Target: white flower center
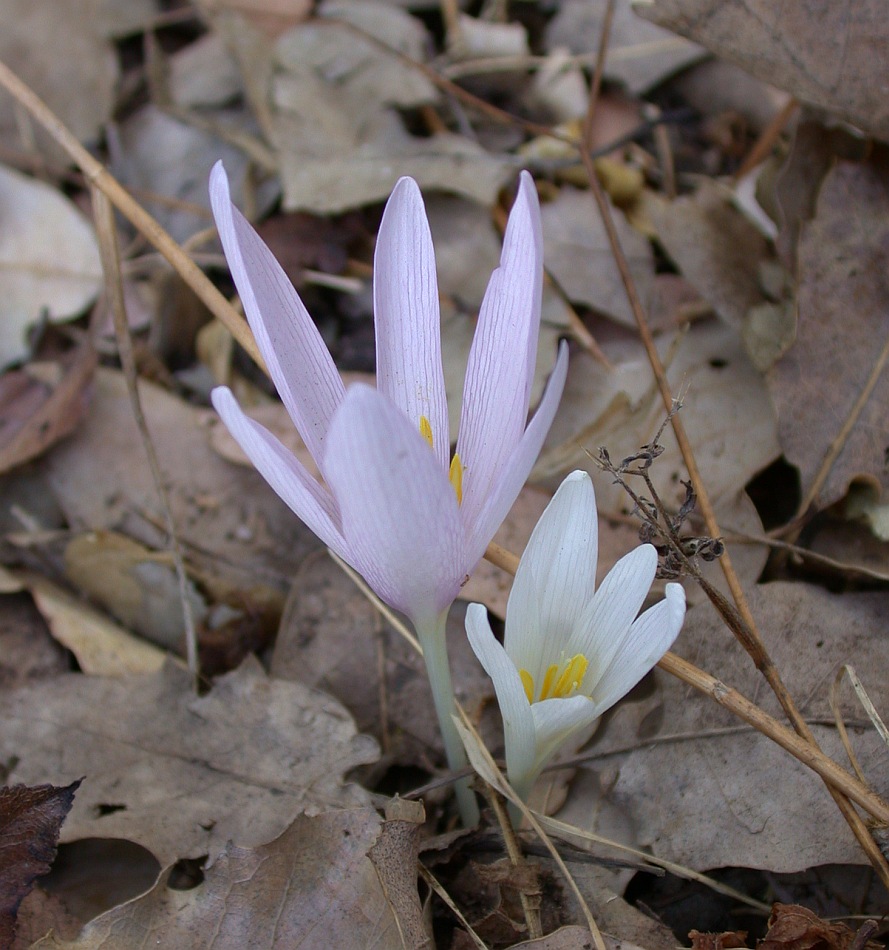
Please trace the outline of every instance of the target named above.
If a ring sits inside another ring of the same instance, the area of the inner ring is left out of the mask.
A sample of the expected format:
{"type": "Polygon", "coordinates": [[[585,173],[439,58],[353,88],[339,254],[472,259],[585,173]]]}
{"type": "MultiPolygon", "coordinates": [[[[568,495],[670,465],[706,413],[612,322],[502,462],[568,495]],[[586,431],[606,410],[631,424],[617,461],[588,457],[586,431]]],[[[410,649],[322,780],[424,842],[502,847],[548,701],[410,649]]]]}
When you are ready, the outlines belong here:
{"type": "Polygon", "coordinates": [[[587,658],[580,653],[557,664],[553,664],[548,667],[542,679],[539,694],[536,693],[534,679],[531,673],[521,668],[519,672],[529,704],[551,698],[565,698],[571,696],[578,688],[582,682],[588,666],[587,658]]]}

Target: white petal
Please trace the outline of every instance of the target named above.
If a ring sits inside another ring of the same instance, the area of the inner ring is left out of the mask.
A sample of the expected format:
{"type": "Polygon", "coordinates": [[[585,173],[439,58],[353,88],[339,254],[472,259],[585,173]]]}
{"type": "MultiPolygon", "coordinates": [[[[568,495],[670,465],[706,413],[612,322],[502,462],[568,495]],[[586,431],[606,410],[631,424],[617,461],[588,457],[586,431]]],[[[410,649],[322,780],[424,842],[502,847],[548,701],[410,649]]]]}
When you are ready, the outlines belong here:
{"type": "Polygon", "coordinates": [[[628,692],[650,671],[670,648],[678,635],[684,620],[686,607],[685,592],[679,583],[668,583],[665,589],[665,599],[644,612],[631,626],[620,642],[614,655],[607,667],[603,670],[593,693],[598,715],[603,713],[628,692]]]}
{"type": "Polygon", "coordinates": [[[534,721],[535,737],[535,759],[534,764],[535,776],[550,760],[561,747],[579,729],[593,722],[599,714],[593,702],[586,696],[577,695],[569,698],[560,698],[547,700],[533,704],[531,708],[534,721]]]}
{"type": "Polygon", "coordinates": [[[509,217],[499,267],[493,272],[482,303],[467,366],[457,450],[465,467],[463,504],[470,520],[475,518],[498,481],[525,429],[539,332],[542,280],[542,242],[539,206],[533,180],[527,172],[522,172],[518,193],[509,217]]]}
{"type": "Polygon", "coordinates": [[[619,560],[604,579],[580,619],[568,649],[572,655],[582,653],[588,660],[587,673],[580,688],[588,695],[593,692],[603,670],[608,666],[647,596],[657,568],[657,553],[651,544],[643,544],[619,560]]]}
{"type": "Polygon", "coordinates": [[[420,191],[414,179],[402,178],[397,183],[387,204],[379,230],[374,259],[374,307],[376,330],[376,356],[377,386],[419,427],[421,417],[425,417],[431,426],[434,451],[444,469],[449,468],[450,448],[446,397],[441,355],[439,300],[432,239],[420,191]]]}
{"type": "Polygon", "coordinates": [[[345,542],[338,527],[339,515],[333,498],[308,472],[302,464],[271,433],[241,410],[234,396],[227,387],[217,387],[210,394],[214,407],[231,434],[256,468],[278,495],[319,538],[339,555],[351,563],[345,542]]]}
{"type": "Polygon", "coordinates": [[[587,472],[575,471],[565,478],[536,525],[521,559],[507,607],[505,648],[518,667],[528,670],[538,682],[547,667],[564,659],[573,632],[586,605],[591,601],[595,588],[598,530],[595,496],[591,480],[587,472]],[[525,626],[518,622],[517,611],[525,612],[529,598],[523,593],[527,586],[534,590],[538,628],[530,637],[525,626]]]}
{"type": "Polygon", "coordinates": [[[330,425],[322,471],[339,507],[343,533],[354,564],[377,594],[386,602],[414,620],[430,621],[447,608],[456,596],[467,572],[462,525],[454,490],[424,438],[407,417],[383,393],[361,384],[352,386],[330,425]]]}
{"type": "Polygon", "coordinates": [[[465,623],[468,638],[473,651],[492,680],[503,720],[507,767],[510,780],[515,781],[531,772],[535,758],[535,735],[531,707],[527,699],[518,671],[490,629],[486,608],[479,604],[470,604],[467,609],[465,623]]]}
{"type": "Polygon", "coordinates": [[[474,566],[482,556],[487,546],[508,513],[526,480],[539,454],[556,412],[566,379],[568,362],[568,346],[563,342],[560,346],[558,358],[539,405],[523,436],[501,468],[499,480],[494,486],[477,517],[472,518],[464,505],[461,510],[467,529],[469,560],[474,566]]]}
{"type": "Polygon", "coordinates": [[[303,440],[316,462],[320,460],[321,448],[331,417],[344,396],[344,386],[331,357],[315,325],[288,278],[263,241],[230,200],[228,181],[221,162],[217,162],[211,174],[210,191],[213,212],[222,244],[250,326],[277,390],[303,440]]]}

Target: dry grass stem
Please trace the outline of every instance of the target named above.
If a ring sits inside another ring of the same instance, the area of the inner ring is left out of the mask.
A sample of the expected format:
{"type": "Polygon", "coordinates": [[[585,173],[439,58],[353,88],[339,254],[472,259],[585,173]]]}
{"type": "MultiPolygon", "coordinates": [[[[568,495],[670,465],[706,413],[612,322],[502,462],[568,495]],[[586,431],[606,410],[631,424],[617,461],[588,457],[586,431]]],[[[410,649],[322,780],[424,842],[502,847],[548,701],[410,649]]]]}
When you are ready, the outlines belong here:
{"type": "Polygon", "coordinates": [[[188,595],[188,579],[183,556],[160,466],[141,403],[138,387],[138,374],[128,322],[120,269],[120,262],[113,206],[103,192],[94,187],[91,191],[95,223],[105,281],[106,292],[112,313],[120,360],[135,420],[148,458],[150,471],[160,501],[176,573],[183,618],[187,664],[197,689],[200,675],[197,636],[191,605],[188,595]]]}

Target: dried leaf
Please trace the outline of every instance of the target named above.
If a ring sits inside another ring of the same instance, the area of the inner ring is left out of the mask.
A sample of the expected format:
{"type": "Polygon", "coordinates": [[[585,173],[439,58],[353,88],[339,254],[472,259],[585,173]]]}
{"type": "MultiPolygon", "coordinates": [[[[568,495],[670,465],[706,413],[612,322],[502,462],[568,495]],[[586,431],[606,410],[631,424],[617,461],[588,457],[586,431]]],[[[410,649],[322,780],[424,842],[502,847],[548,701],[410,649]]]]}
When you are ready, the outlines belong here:
{"type": "MultiPolygon", "coordinates": [[[[180,590],[170,551],[156,552],[120,534],[104,531],[76,535],[66,546],[63,554],[66,576],[73,586],[107,611],[127,628],[166,650],[176,653],[184,652],[184,624],[180,590]]],[[[187,595],[194,620],[198,625],[207,613],[207,603],[190,581],[186,586],[187,595]]]]}
{"type": "MultiPolygon", "coordinates": [[[[629,0],[617,0],[611,31],[611,40],[605,64],[605,77],[624,83],[632,94],[644,93],[671,75],[706,55],[700,47],[649,23],[637,16],[629,0]]],[[[592,56],[597,48],[603,24],[604,7],[581,0],[563,0],[546,34],[547,48],[566,47],[574,53],[592,56]]]]}
{"type": "Polygon", "coordinates": [[[736,329],[740,329],[751,308],[767,302],[759,282],[760,264],[769,258],[766,239],[731,203],[731,194],[718,185],[705,180],[694,195],[667,202],[648,193],[645,207],[656,229],[658,238],[684,277],[693,284],[721,318],[736,329]]]}
{"type": "Polygon", "coordinates": [[[820,193],[815,218],[804,227],[799,245],[798,329],[796,343],[773,369],[768,381],[778,414],[781,443],[788,460],[799,467],[803,494],[808,492],[834,440],[840,439],[839,452],[813,501],[820,509],[844,496],[853,479],[864,479],[877,495],[889,485],[889,471],[886,466],[889,437],[889,377],[884,370],[848,430],[846,426],[889,335],[889,290],[885,278],[889,228],[883,210],[889,200],[889,170],[878,165],[841,162],[828,174],[820,193]]]}
{"type": "Polygon", "coordinates": [[[5,726],[0,741],[0,757],[17,762],[11,773],[12,780],[28,782],[35,776],[88,776],[63,831],[64,842],[86,837],[117,837],[135,841],[150,850],[163,863],[210,854],[211,863],[229,839],[250,847],[271,839],[309,805],[327,807],[364,800],[361,790],[341,786],[345,771],[376,759],[376,744],[356,734],[352,720],[339,704],[318,691],[266,677],[254,660],[218,680],[207,696],[195,697],[188,673],[169,665],[155,675],[106,678],[71,674],[6,695],[0,701],[5,726]]]}
{"type": "MultiPolygon", "coordinates": [[[[296,572],[270,665],[274,676],[325,689],[348,708],[360,730],[374,736],[394,761],[408,765],[427,763],[443,750],[422,658],[381,617],[357,587],[327,555],[320,552],[306,559],[296,572]]],[[[475,710],[490,693],[490,682],[468,644],[463,623],[465,605],[459,603],[452,608],[447,630],[451,664],[458,701],[475,710]]]]}
{"type": "Polygon", "coordinates": [[[719,57],[738,63],[756,76],[808,103],[833,113],[882,139],[889,137],[889,109],[884,92],[873,76],[885,75],[888,68],[889,30],[882,2],[871,0],[856,4],[853,16],[845,6],[826,0],[777,6],[766,0],[637,0],[633,9],[647,19],[702,44],[719,57]]]}
{"type": "MultiPolygon", "coordinates": [[[[280,611],[294,565],[320,544],[253,470],[221,461],[209,444],[205,428],[207,413],[144,381],[139,385],[142,403],[169,497],[173,518],[187,552],[189,568],[211,600],[266,609],[272,604],[280,611]]],[[[46,494],[57,499],[69,524],[88,526],[91,530],[114,529],[157,551],[169,546],[158,501],[122,374],[100,369],[92,409],[81,427],[43,459],[38,474],[46,494]]]]}
{"type": "Polygon", "coordinates": [[[55,856],[60,827],[71,808],[75,793],[81,784],[79,780],[63,788],[46,785],[31,787],[20,785],[0,788],[0,945],[7,947],[12,944],[15,934],[16,915],[21,902],[30,891],[36,878],[47,873],[55,856]]]}
{"type": "Polygon", "coordinates": [[[302,949],[364,946],[376,950],[397,950],[422,945],[404,943],[368,853],[379,837],[381,818],[371,809],[327,811],[313,817],[301,816],[275,840],[254,849],[228,844],[198,886],[184,891],[169,887],[170,869],[163,872],[154,888],[144,896],[112,910],[89,923],[75,941],[64,941],[49,935],[33,947],[73,950],[125,950],[145,942],[207,950],[242,950],[246,947],[302,949]]]}
{"type": "Polygon", "coordinates": [[[432,940],[425,925],[417,886],[418,866],[419,836],[425,813],[422,803],[396,799],[386,805],[386,820],[382,825],[379,837],[369,850],[368,855],[376,870],[405,947],[420,950],[425,947],[433,948],[432,940]]]}
{"type": "Polygon", "coordinates": [[[88,675],[109,676],[155,672],[161,669],[166,659],[166,653],[117,626],[82,600],[74,597],[40,575],[22,572],[19,576],[32,595],[37,607],[49,626],[54,638],[74,655],[81,670],[88,675]]]}
{"type": "MultiPolygon", "coordinates": [[[[555,201],[543,205],[544,259],[547,269],[572,301],[585,304],[627,326],[636,325],[604,225],[589,193],[565,187],[555,201]]],[[[629,225],[620,209],[612,209],[617,233],[644,306],[648,304],[654,273],[653,254],[648,240],[629,225]]]]}
{"type": "MultiPolygon", "coordinates": [[[[606,756],[592,765],[602,786],[611,789],[607,799],[633,817],[640,848],[651,848],[654,854],[699,870],[728,866],[753,867],[788,873],[821,864],[861,863],[864,859],[860,847],[824,790],[820,779],[764,736],[739,724],[738,720],[711,700],[657,670],[653,690],[621,704],[603,723],[591,746],[592,753],[606,756]]],[[[775,582],[750,591],[750,607],[768,641],[770,653],[823,751],[838,761],[847,760],[834,728],[816,724],[833,719],[828,700],[828,686],[839,664],[853,660],[857,669],[870,671],[863,683],[879,711],[889,709],[889,681],[882,632],[889,599],[885,593],[834,594],[806,584],[775,582]]],[[[690,609],[675,650],[753,699],[771,715],[781,716],[779,707],[745,652],[734,641],[708,603],[690,609]]],[[[850,690],[840,706],[865,774],[880,794],[886,791],[885,745],[872,728],[851,725],[863,716],[850,690]]]]}
{"type": "Polygon", "coordinates": [[[823,920],[810,910],[800,905],[775,903],[769,921],[769,929],[764,939],[757,944],[758,950],[849,950],[854,946],[875,950],[882,945],[874,940],[860,945],[856,940],[856,933],[844,923],[823,920]]]}
{"type": "MultiPolygon", "coordinates": [[[[91,226],[72,203],[51,186],[0,166],[0,319],[4,331],[0,338],[0,368],[27,355],[25,330],[45,314],[50,320],[61,321],[80,315],[97,295],[102,285],[102,273],[97,243],[91,226]]],[[[53,34],[60,32],[56,23],[53,34]]]]}
{"type": "MultiPolygon", "coordinates": [[[[105,35],[114,25],[114,16],[107,16],[107,0],[3,0],[0,4],[0,20],[5,25],[0,34],[0,59],[39,95],[81,141],[94,141],[98,136],[101,128],[111,117],[119,71],[115,50],[105,35]]],[[[11,145],[17,141],[19,129],[11,97],[4,96],[0,108],[0,129],[4,140],[11,145]]],[[[45,154],[49,139],[40,132],[38,138],[40,154],[45,154]]],[[[57,259],[72,263],[71,248],[57,259]]],[[[133,7],[145,13],[145,3],[129,3],[133,7]]],[[[62,152],[54,144],[48,151],[54,156],[62,152]]]]}

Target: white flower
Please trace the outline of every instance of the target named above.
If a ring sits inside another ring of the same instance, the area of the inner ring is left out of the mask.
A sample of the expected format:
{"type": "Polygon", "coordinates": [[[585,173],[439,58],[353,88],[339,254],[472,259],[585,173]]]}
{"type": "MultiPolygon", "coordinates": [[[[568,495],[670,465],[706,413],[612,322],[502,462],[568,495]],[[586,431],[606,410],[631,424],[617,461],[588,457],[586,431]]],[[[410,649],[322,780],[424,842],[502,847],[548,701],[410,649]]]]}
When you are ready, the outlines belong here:
{"type": "Polygon", "coordinates": [[[666,584],[666,598],[637,617],[655,575],[658,557],[653,545],[645,544],[623,557],[595,589],[598,532],[595,496],[590,476],[577,470],[564,480],[535,528],[522,557],[508,601],[504,646],[494,638],[483,605],[470,604],[465,623],[472,648],[492,680],[503,717],[508,778],[516,791],[526,800],[540,771],[571,736],[597,719],[644,677],[672,645],[684,620],[686,599],[681,584],[666,584]]]}

